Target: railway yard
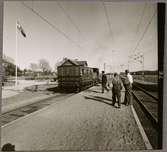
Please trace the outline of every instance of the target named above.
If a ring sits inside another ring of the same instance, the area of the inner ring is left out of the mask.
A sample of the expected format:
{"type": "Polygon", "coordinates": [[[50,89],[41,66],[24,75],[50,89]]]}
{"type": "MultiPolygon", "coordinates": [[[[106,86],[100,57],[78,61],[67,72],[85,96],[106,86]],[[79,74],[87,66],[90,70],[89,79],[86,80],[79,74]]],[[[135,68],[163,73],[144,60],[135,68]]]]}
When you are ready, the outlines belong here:
{"type": "Polygon", "coordinates": [[[158,93],[156,92],[149,92],[145,90],[141,89],[143,88],[138,88],[136,87],[133,91],[133,99],[134,103],[133,105],[139,118],[146,133],[147,134],[150,141],[154,148],[157,148],[158,142],[158,107],[158,93]]]}
{"type": "MultiPolygon", "coordinates": [[[[137,86],[133,86],[133,105],[129,106],[121,105],[121,110],[116,107],[112,106],[112,91],[101,93],[101,84],[96,84],[96,85],[88,88],[76,93],[70,92],[59,92],[56,85],[44,85],[38,86],[39,90],[35,92],[31,92],[32,87],[23,91],[23,92],[11,97],[3,99],[4,105],[4,110],[2,106],[1,122],[2,144],[1,146],[6,143],[10,143],[14,144],[17,150],[93,150],[114,150],[158,149],[158,92],[149,91],[137,86]],[[15,104],[14,99],[17,101],[19,97],[24,104],[12,106],[15,104]],[[24,100],[23,98],[24,94],[28,94],[24,100]],[[6,109],[5,107],[11,107],[6,109]]],[[[122,91],[121,102],[124,100],[124,88],[122,91]]]]}

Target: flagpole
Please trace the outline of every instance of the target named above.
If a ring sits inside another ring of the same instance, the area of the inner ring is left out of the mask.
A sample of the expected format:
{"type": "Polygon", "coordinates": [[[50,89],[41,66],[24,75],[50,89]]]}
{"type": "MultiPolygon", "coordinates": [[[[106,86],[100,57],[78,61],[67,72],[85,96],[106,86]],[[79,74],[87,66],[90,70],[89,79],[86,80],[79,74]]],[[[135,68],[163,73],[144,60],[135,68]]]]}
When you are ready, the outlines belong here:
{"type": "Polygon", "coordinates": [[[22,27],[16,19],[16,46],[15,59],[15,87],[17,87],[18,83],[18,70],[17,72],[18,68],[17,66],[18,62],[17,64],[18,60],[17,62],[18,54],[18,29],[20,31],[24,38],[25,36],[26,38],[26,33],[24,31],[22,27]]]}
{"type": "Polygon", "coordinates": [[[16,45],[15,58],[15,87],[17,87],[17,59],[18,45],[18,32],[17,27],[18,25],[18,21],[16,21],[16,45]]]}

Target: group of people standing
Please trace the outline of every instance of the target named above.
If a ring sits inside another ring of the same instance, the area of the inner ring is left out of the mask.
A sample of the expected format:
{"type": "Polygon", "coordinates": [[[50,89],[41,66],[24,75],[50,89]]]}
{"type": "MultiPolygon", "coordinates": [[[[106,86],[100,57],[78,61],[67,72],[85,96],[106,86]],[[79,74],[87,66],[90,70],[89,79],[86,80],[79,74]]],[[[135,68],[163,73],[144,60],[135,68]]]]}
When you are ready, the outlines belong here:
{"type": "MultiPolygon", "coordinates": [[[[129,105],[133,104],[132,103],[132,88],[133,78],[129,71],[130,70],[125,70],[125,78],[124,76],[122,80],[121,79],[118,73],[114,73],[114,76],[111,83],[112,83],[112,102],[113,100],[112,105],[114,106],[117,100],[118,102],[118,108],[122,107],[121,106],[121,91],[123,89],[123,85],[125,89],[125,93],[124,102],[122,104],[129,105]]],[[[108,93],[109,91],[109,90],[107,86],[110,86],[109,81],[108,83],[107,77],[104,72],[103,70],[102,73],[102,92],[103,94],[105,89],[108,93]]]]}

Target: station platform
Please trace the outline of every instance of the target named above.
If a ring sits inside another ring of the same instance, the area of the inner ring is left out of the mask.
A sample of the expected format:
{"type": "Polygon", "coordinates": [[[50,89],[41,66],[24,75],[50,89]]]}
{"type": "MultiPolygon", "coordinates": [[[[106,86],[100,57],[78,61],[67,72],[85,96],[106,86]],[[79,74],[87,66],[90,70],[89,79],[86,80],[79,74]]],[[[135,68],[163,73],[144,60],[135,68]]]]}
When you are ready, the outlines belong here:
{"type": "MultiPolygon", "coordinates": [[[[112,93],[111,91],[101,94],[101,86],[99,85],[86,90],[79,93],[63,101],[55,103],[40,110],[30,114],[26,116],[16,120],[6,125],[1,127],[1,146],[8,142],[14,144],[17,151],[26,151],[49,150],[145,150],[149,147],[146,139],[143,135],[139,123],[136,119],[137,115],[134,115],[134,110],[131,106],[127,106],[121,105],[120,109],[111,105],[112,101],[112,93]]],[[[124,97],[124,91],[122,91],[122,102],[124,97]]]]}

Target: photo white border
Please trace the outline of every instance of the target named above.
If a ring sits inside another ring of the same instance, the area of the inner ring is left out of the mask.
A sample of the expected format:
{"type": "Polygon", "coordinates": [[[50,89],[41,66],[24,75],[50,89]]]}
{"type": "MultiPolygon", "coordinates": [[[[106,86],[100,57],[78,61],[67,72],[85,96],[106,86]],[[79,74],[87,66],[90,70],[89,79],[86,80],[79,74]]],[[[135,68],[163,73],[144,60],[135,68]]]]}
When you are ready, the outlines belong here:
{"type": "MultiPolygon", "coordinates": [[[[164,82],[163,99],[163,142],[163,149],[161,150],[147,150],[147,152],[157,151],[158,152],[167,152],[167,39],[165,39],[164,59],[164,82]]],[[[3,42],[3,2],[6,1],[33,1],[31,0],[0,0],[0,81],[1,83],[2,79],[2,60],[3,42]]],[[[103,1],[118,2],[150,2],[154,3],[161,2],[167,3],[167,1],[165,0],[105,0],[103,1]]],[[[0,83],[0,105],[1,107],[2,88],[2,84],[0,83]]],[[[101,1],[99,0],[67,0],[70,1],[101,1]]],[[[66,1],[64,0],[33,0],[36,1],[66,1]]],[[[166,7],[166,13],[165,17],[166,23],[167,21],[167,5],[166,7]]],[[[167,30],[165,30],[165,38],[167,38],[167,30]]],[[[129,152],[125,150],[120,151],[119,149],[120,152],[129,152]]],[[[146,151],[144,150],[137,150],[140,152],[146,151]]],[[[167,23],[165,25],[165,29],[167,29],[167,23]]],[[[133,149],[132,152],[134,151],[133,149]]],[[[114,152],[113,150],[112,152],[114,152]]]]}

